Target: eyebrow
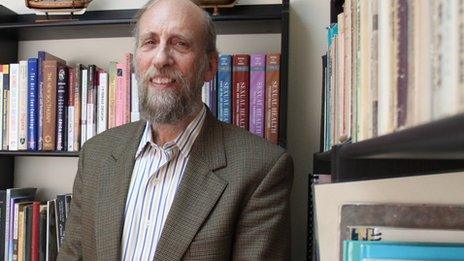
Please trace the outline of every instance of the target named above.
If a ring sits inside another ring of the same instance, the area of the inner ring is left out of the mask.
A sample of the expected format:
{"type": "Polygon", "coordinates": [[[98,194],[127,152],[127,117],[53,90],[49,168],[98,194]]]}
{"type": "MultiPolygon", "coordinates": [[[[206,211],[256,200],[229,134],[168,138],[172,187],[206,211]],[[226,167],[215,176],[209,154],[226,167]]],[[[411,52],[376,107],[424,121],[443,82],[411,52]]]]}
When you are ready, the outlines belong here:
{"type": "MultiPolygon", "coordinates": [[[[140,35],[140,40],[150,39],[158,37],[158,34],[154,32],[148,32],[140,35]]],[[[172,36],[171,34],[169,38],[179,38],[190,43],[192,43],[192,41],[191,37],[185,35],[179,34],[173,34],[172,36]]]]}

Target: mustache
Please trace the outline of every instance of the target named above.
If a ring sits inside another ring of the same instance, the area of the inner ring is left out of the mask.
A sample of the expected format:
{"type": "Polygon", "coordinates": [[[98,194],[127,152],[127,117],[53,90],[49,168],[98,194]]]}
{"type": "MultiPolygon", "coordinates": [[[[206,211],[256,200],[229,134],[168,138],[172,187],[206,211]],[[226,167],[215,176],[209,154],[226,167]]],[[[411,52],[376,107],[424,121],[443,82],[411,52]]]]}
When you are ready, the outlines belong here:
{"type": "Polygon", "coordinates": [[[187,84],[187,78],[183,75],[181,71],[175,68],[166,68],[158,69],[154,67],[150,67],[144,74],[142,79],[143,83],[148,84],[152,78],[158,77],[163,78],[169,78],[173,79],[176,83],[179,83],[183,85],[187,84]]]}

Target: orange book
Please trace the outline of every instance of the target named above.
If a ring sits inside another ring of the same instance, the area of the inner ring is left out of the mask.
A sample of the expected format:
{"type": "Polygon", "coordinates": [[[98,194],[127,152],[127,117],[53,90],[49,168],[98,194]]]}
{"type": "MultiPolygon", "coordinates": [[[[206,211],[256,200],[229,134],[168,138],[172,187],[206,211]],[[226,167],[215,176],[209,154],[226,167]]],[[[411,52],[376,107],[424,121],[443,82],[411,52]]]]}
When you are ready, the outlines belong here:
{"type": "Polygon", "coordinates": [[[280,87],[280,54],[268,54],[266,60],[266,91],[265,120],[265,138],[270,141],[276,144],[278,143],[279,121],[279,109],[280,87]]]}

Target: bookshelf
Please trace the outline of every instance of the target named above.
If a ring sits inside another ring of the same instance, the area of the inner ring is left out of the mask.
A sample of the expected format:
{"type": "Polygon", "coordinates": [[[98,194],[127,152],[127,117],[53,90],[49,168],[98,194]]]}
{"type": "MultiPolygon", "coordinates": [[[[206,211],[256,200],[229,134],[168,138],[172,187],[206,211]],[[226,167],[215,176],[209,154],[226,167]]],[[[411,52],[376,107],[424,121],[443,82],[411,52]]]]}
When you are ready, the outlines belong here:
{"type": "MultiPolygon", "coordinates": [[[[23,51],[24,46],[28,46],[28,42],[56,40],[91,39],[130,37],[134,21],[133,17],[138,9],[123,10],[89,11],[82,15],[73,17],[76,19],[43,23],[35,23],[36,16],[29,14],[17,14],[0,4],[0,52],[0,64],[17,62],[19,56],[27,56],[27,51],[23,51]]],[[[279,145],[286,148],[286,122],[288,77],[289,15],[289,0],[283,0],[282,4],[252,5],[239,5],[233,8],[220,10],[220,15],[211,17],[217,27],[218,35],[232,35],[245,34],[249,35],[272,34],[280,34],[281,69],[280,80],[281,85],[280,94],[279,145]]],[[[15,162],[20,158],[34,157],[59,159],[68,158],[78,158],[78,152],[60,152],[52,151],[48,152],[12,151],[0,151],[0,189],[12,187],[14,183],[15,169],[15,162]]]]}
{"type": "MultiPolygon", "coordinates": [[[[323,201],[328,206],[319,206],[316,212],[314,204],[315,201],[311,174],[309,179],[308,208],[308,260],[312,259],[314,252],[314,218],[317,211],[331,208],[332,214],[339,213],[338,207],[348,201],[363,202],[381,201],[383,203],[397,203],[414,202],[418,204],[462,204],[459,192],[452,187],[455,182],[462,183],[461,173],[452,173],[464,170],[464,112],[418,125],[400,129],[388,134],[382,135],[357,142],[350,141],[332,146],[330,150],[324,152],[322,145],[319,152],[313,154],[313,174],[330,174],[332,179],[330,186],[319,185],[319,203],[323,201]]],[[[331,0],[331,16],[330,23],[337,23],[337,15],[343,11],[344,0],[331,0]]],[[[330,227],[338,228],[340,224],[333,223],[336,217],[326,217],[331,221],[319,221],[330,227]]],[[[322,106],[321,126],[324,124],[324,106],[322,106]]],[[[323,130],[321,127],[321,145],[324,141],[323,130]]],[[[321,233],[331,234],[328,230],[321,233]]],[[[324,95],[322,99],[324,104],[324,95]]]]}

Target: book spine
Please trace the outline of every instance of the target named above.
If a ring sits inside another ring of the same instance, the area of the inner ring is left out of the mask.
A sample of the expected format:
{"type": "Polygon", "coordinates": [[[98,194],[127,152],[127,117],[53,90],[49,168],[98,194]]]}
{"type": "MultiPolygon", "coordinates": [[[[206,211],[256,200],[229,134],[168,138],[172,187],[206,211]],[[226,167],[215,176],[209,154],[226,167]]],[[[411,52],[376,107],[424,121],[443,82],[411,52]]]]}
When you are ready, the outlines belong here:
{"type": "Polygon", "coordinates": [[[82,90],[81,97],[81,146],[84,144],[87,139],[87,87],[88,81],[87,83],[88,75],[88,70],[84,68],[81,72],[81,92],[82,90]]]}
{"type": "Polygon", "coordinates": [[[33,214],[32,221],[32,231],[31,236],[32,234],[31,259],[33,261],[39,261],[39,249],[40,231],[40,227],[39,229],[40,223],[40,202],[33,202],[32,209],[32,216],[33,214]]]}
{"type": "Polygon", "coordinates": [[[44,107],[43,140],[43,150],[51,151],[56,149],[56,113],[57,91],[57,62],[53,60],[47,60],[43,62],[43,68],[44,86],[43,90],[44,94],[44,107]]]}
{"type": "Polygon", "coordinates": [[[9,118],[8,129],[9,135],[8,133],[9,139],[9,150],[15,151],[18,150],[18,136],[19,122],[18,124],[19,116],[19,64],[10,64],[10,93],[9,97],[10,101],[9,106],[9,118]]]}
{"type": "Polygon", "coordinates": [[[125,68],[124,64],[120,63],[117,63],[117,78],[116,99],[116,111],[115,122],[115,126],[119,126],[124,124],[125,122],[125,110],[125,77],[125,68]]]}
{"type": "Polygon", "coordinates": [[[69,151],[75,151],[74,145],[75,127],[74,129],[75,120],[74,115],[75,117],[75,86],[74,88],[75,80],[75,68],[71,68],[69,69],[68,88],[68,95],[67,118],[66,120],[67,124],[67,143],[66,150],[69,151]]]}
{"type": "Polygon", "coordinates": [[[66,123],[65,112],[67,105],[67,100],[68,82],[69,72],[67,66],[59,66],[58,69],[57,92],[57,96],[56,119],[56,151],[66,151],[65,142],[65,135],[66,123]]]}
{"type": "Polygon", "coordinates": [[[18,138],[17,142],[18,146],[18,150],[27,150],[27,114],[28,108],[27,104],[28,90],[28,61],[19,61],[19,69],[18,92],[18,138]]]}
{"type": "Polygon", "coordinates": [[[217,80],[218,88],[218,119],[226,123],[232,123],[232,118],[231,114],[232,108],[231,101],[232,71],[232,55],[220,55],[219,57],[218,72],[217,76],[218,82],[217,80]]]}
{"type": "Polygon", "coordinates": [[[39,244],[38,248],[39,260],[46,261],[47,237],[46,239],[47,231],[47,206],[46,204],[42,204],[40,205],[39,220],[39,244]]]}
{"type": "Polygon", "coordinates": [[[35,152],[38,148],[38,112],[38,84],[37,80],[38,64],[38,60],[35,58],[29,58],[28,61],[28,136],[27,140],[28,145],[27,149],[35,152]]]}
{"type": "Polygon", "coordinates": [[[249,71],[250,59],[249,55],[243,54],[234,55],[233,60],[233,110],[234,108],[233,116],[233,121],[236,126],[243,128],[248,130],[249,126],[249,71]]]}
{"type": "Polygon", "coordinates": [[[6,191],[4,190],[0,190],[0,260],[4,260],[5,258],[5,235],[6,229],[5,231],[6,219],[6,191]]]}
{"type": "Polygon", "coordinates": [[[217,117],[217,90],[216,79],[214,76],[214,79],[210,81],[209,82],[210,87],[209,92],[209,107],[214,117],[217,117]]]}
{"type": "Polygon", "coordinates": [[[106,130],[107,128],[108,95],[108,74],[105,72],[100,72],[99,75],[98,98],[98,107],[97,105],[98,111],[97,133],[100,133],[106,130]]]}
{"type": "Polygon", "coordinates": [[[125,56],[125,60],[124,64],[125,68],[124,79],[125,84],[124,101],[124,124],[130,122],[131,120],[131,114],[130,116],[131,108],[131,92],[130,88],[131,84],[132,66],[132,54],[130,53],[126,53],[125,56]]]}
{"type": "Polygon", "coordinates": [[[265,138],[273,143],[277,144],[278,140],[279,124],[279,109],[280,87],[280,54],[271,54],[267,56],[266,71],[266,107],[265,138]]]}
{"type": "Polygon", "coordinates": [[[66,217],[65,213],[66,213],[65,207],[66,203],[65,195],[58,195],[56,201],[56,211],[57,232],[58,242],[57,240],[58,246],[58,250],[59,250],[62,244],[63,238],[64,240],[65,227],[66,217]]]}
{"type": "Polygon", "coordinates": [[[138,85],[135,73],[132,73],[131,76],[131,122],[134,122],[139,120],[140,118],[139,108],[138,93],[138,85]]]}
{"type": "Polygon", "coordinates": [[[47,233],[46,240],[47,244],[46,253],[46,259],[44,260],[56,260],[57,249],[56,240],[57,240],[56,235],[55,209],[55,200],[49,200],[51,201],[47,201],[47,233]]]}
{"type": "Polygon", "coordinates": [[[87,136],[86,140],[88,140],[94,136],[95,136],[96,132],[96,98],[97,100],[96,93],[96,73],[97,75],[96,66],[91,64],[88,68],[88,72],[87,95],[87,131],[86,129],[87,136]]]}
{"type": "Polygon", "coordinates": [[[24,253],[25,249],[25,236],[26,230],[25,225],[26,227],[25,216],[25,209],[24,207],[19,211],[18,218],[18,237],[17,256],[17,260],[20,261],[24,261],[25,259],[24,253]]]}
{"type": "Polygon", "coordinates": [[[4,260],[6,261],[10,261],[9,258],[9,240],[10,234],[11,218],[10,216],[11,212],[11,205],[10,201],[11,197],[11,190],[7,188],[6,194],[6,198],[5,203],[6,201],[5,214],[5,220],[4,247],[5,252],[4,256],[4,260]]]}
{"type": "Polygon", "coordinates": [[[4,150],[8,150],[9,144],[8,142],[9,138],[8,133],[9,113],[8,114],[9,108],[9,65],[3,65],[3,100],[2,127],[2,149],[4,150]]]}
{"type": "Polygon", "coordinates": [[[109,71],[109,78],[108,99],[108,129],[112,128],[116,126],[116,103],[117,81],[117,62],[110,62],[109,71]]]}
{"type": "Polygon", "coordinates": [[[73,82],[74,90],[74,135],[73,139],[74,145],[73,144],[74,151],[78,151],[80,149],[81,135],[81,107],[82,109],[81,100],[81,95],[82,91],[81,87],[82,71],[82,67],[79,63],[75,68],[74,73],[75,71],[74,84],[73,82]]]}
{"type": "MultiPolygon", "coordinates": [[[[3,71],[3,65],[0,64],[0,95],[1,93],[0,102],[0,118],[3,114],[3,74],[2,69],[3,71]]],[[[4,148],[3,147],[3,142],[2,138],[3,134],[3,122],[1,118],[0,121],[0,149],[4,148]]]]}
{"type": "Polygon", "coordinates": [[[25,260],[31,260],[32,258],[32,252],[31,254],[32,248],[32,244],[33,218],[33,205],[31,205],[26,207],[26,231],[25,250],[25,260]]]}
{"type": "Polygon", "coordinates": [[[265,98],[265,74],[266,58],[264,54],[252,54],[250,64],[250,125],[249,123],[250,132],[261,137],[264,137],[264,112],[265,106],[264,102],[265,98]]]}
{"type": "Polygon", "coordinates": [[[44,110],[43,101],[44,103],[43,96],[43,90],[44,86],[43,75],[43,63],[45,60],[45,52],[41,51],[38,52],[37,73],[37,77],[38,91],[37,89],[38,97],[38,107],[37,105],[38,111],[38,121],[37,132],[38,140],[37,149],[39,150],[43,150],[43,121],[44,123],[43,117],[44,113],[43,108],[44,110]]]}

